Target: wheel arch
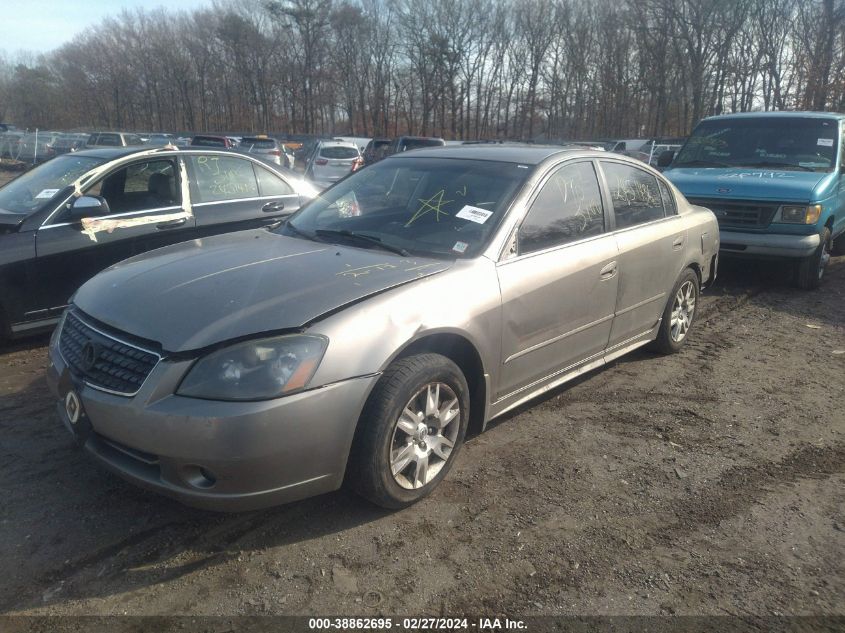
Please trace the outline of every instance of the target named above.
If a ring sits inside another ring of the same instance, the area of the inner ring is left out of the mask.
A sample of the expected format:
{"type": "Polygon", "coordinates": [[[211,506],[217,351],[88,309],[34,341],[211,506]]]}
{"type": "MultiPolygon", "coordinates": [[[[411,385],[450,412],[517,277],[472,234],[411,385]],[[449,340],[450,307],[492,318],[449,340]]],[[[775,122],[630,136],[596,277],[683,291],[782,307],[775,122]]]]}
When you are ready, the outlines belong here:
{"type": "Polygon", "coordinates": [[[688,263],[678,276],[679,278],[681,273],[682,275],[685,269],[690,269],[694,271],[698,279],[699,287],[700,289],[703,283],[703,275],[701,265],[697,261],[693,261],[688,263]]]}
{"type": "Polygon", "coordinates": [[[483,430],[487,406],[487,386],[484,363],[476,346],[464,335],[449,331],[441,331],[428,333],[419,338],[410,341],[391,358],[388,364],[402,358],[421,353],[436,353],[446,357],[456,364],[465,376],[470,392],[470,416],[468,432],[477,433],[483,430]]]}

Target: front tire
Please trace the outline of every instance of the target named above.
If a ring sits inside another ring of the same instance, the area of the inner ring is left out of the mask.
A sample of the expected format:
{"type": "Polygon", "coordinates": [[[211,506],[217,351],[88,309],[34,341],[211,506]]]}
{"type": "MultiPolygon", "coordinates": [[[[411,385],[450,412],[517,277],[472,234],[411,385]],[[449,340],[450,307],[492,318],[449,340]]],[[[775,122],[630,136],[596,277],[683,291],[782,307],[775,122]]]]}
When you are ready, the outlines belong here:
{"type": "Polygon", "coordinates": [[[665,308],[657,337],[651,346],[661,354],[672,354],[678,352],[686,342],[687,336],[697,313],[697,307],[700,290],[699,278],[693,269],[686,268],[676,282],[665,308]]]}
{"type": "Polygon", "coordinates": [[[463,442],[469,419],[469,391],[466,378],[454,362],[440,354],[420,354],[400,359],[389,366],[377,384],[362,413],[347,476],[348,483],[361,495],[377,505],[391,509],[399,509],[415,503],[430,493],[449,471],[463,442]]]}
{"type": "Polygon", "coordinates": [[[815,252],[811,255],[797,262],[795,270],[795,281],[797,286],[802,289],[807,290],[818,288],[822,281],[826,267],[830,259],[831,255],[832,242],[830,229],[825,227],[821,235],[821,241],[815,252]]]}

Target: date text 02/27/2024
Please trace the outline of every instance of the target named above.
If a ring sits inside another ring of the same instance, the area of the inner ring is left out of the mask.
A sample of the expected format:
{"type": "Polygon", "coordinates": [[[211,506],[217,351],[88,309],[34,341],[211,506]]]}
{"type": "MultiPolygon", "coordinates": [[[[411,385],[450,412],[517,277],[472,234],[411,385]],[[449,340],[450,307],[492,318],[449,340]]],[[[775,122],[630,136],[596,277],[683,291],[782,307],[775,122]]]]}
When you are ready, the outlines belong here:
{"type": "Polygon", "coordinates": [[[351,617],[349,618],[309,618],[308,625],[309,630],[390,630],[395,627],[401,630],[469,630],[488,631],[511,630],[527,630],[524,621],[517,619],[512,620],[508,618],[480,618],[476,619],[462,618],[381,618],[351,617]]]}

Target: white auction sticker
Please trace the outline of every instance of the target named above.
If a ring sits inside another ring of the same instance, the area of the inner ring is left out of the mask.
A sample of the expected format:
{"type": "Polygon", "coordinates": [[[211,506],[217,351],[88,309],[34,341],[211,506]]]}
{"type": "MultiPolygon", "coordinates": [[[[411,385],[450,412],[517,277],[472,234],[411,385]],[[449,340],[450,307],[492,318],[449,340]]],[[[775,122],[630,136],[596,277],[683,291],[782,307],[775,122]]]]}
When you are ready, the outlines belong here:
{"type": "Polygon", "coordinates": [[[484,224],[494,212],[469,205],[465,205],[455,216],[459,218],[469,220],[476,223],[484,224]]]}
{"type": "Polygon", "coordinates": [[[58,194],[59,189],[43,189],[36,197],[36,199],[48,198],[52,198],[57,192],[58,194]]]}
{"type": "Polygon", "coordinates": [[[466,243],[461,241],[457,241],[453,247],[452,250],[459,253],[464,253],[467,249],[469,245],[466,243]]]}
{"type": "Polygon", "coordinates": [[[817,143],[818,146],[832,147],[833,145],[833,139],[831,138],[818,138],[817,143]]]}

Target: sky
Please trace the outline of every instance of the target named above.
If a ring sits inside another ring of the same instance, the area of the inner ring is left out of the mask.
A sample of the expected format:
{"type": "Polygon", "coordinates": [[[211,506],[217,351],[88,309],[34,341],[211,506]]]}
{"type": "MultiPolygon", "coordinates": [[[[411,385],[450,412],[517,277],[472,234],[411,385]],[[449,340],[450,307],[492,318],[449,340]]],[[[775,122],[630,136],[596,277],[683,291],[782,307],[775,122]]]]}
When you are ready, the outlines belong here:
{"type": "Polygon", "coordinates": [[[0,51],[10,55],[20,50],[27,50],[36,53],[47,52],[69,41],[77,34],[98,23],[102,18],[120,13],[124,8],[131,9],[142,7],[148,10],[163,6],[175,9],[190,10],[198,7],[211,6],[213,0],[114,0],[0,0],[0,51]]]}

